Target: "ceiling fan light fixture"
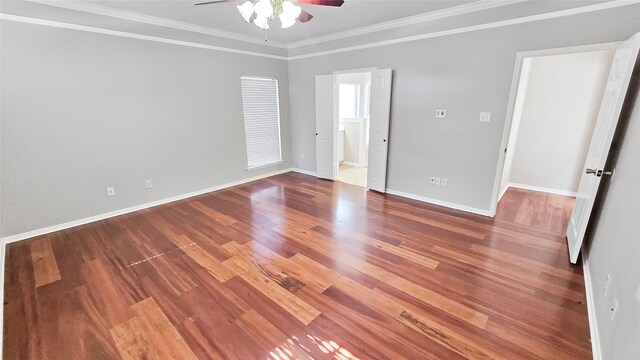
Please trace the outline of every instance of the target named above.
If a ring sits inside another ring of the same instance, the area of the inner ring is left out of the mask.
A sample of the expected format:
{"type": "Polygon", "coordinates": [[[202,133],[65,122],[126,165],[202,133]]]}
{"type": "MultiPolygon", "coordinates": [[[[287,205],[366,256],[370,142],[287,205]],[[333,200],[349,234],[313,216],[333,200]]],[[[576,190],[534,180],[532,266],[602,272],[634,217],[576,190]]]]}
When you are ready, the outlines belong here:
{"type": "Polygon", "coordinates": [[[288,28],[294,25],[301,12],[301,8],[295,5],[288,1],[284,1],[282,4],[282,11],[279,17],[281,24],[281,28],[288,28]]]}
{"type": "Polygon", "coordinates": [[[251,23],[251,19],[255,11],[254,10],[254,6],[252,2],[251,1],[247,1],[242,4],[243,5],[238,5],[237,8],[241,15],[247,23],[251,23]]]}
{"type": "Polygon", "coordinates": [[[258,18],[263,18],[266,20],[273,16],[273,14],[274,10],[270,0],[260,0],[255,3],[254,8],[255,13],[257,14],[258,18]]]}
{"type": "MultiPolygon", "coordinates": [[[[296,1],[303,4],[318,5],[334,7],[338,7],[343,6],[344,0],[210,0],[203,2],[194,4],[195,6],[223,3],[234,1],[245,1],[240,5],[236,6],[243,19],[248,23],[253,23],[260,28],[266,30],[270,28],[270,23],[279,18],[283,29],[291,27],[297,22],[306,23],[312,19],[313,15],[305,11],[299,6],[295,5],[292,1],[296,1]]],[[[266,40],[266,33],[265,31],[265,42],[266,40]]]]}
{"type": "Polygon", "coordinates": [[[296,21],[296,19],[294,18],[289,18],[282,15],[280,15],[281,27],[281,28],[285,29],[290,27],[294,25],[296,21]]]}
{"type": "Polygon", "coordinates": [[[266,17],[258,15],[253,21],[255,25],[262,29],[266,30],[269,29],[269,19],[266,17]]]}
{"type": "Polygon", "coordinates": [[[282,12],[281,16],[283,15],[287,17],[295,19],[300,15],[301,11],[301,7],[296,5],[295,5],[289,1],[284,1],[282,4],[282,12]]]}

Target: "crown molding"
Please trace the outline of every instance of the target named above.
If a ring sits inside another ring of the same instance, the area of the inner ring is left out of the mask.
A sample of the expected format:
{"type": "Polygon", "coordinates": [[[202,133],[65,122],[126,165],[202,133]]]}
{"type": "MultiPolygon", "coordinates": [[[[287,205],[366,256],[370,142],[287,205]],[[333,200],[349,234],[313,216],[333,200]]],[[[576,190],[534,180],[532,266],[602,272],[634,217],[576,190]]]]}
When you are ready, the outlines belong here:
{"type": "Polygon", "coordinates": [[[559,18],[610,9],[620,7],[640,4],[640,0],[615,0],[607,2],[601,3],[551,12],[498,21],[453,29],[410,36],[387,40],[359,45],[328,50],[292,56],[288,56],[286,60],[295,60],[327,55],[395,44],[433,38],[502,27],[559,18]]]}
{"type": "Polygon", "coordinates": [[[326,42],[375,32],[466,14],[522,2],[530,0],[483,0],[404,18],[393,20],[372,25],[289,43],[273,41],[266,42],[261,38],[246,35],[198,25],[182,22],[100,5],[77,0],[23,0],[28,2],[51,6],[131,21],[181,30],[252,43],[271,47],[291,49],[326,42]]]}
{"type": "Polygon", "coordinates": [[[11,21],[52,27],[68,29],[88,32],[116,36],[157,42],[191,47],[219,51],[245,55],[255,56],[283,60],[289,59],[285,56],[274,55],[251,51],[210,45],[206,44],[185,41],[159,37],[139,34],[94,27],[35,18],[27,17],[4,13],[0,13],[0,20],[11,21]]]}
{"type": "Polygon", "coordinates": [[[475,2],[470,3],[421,14],[389,21],[383,22],[377,24],[344,31],[294,42],[287,43],[287,49],[292,49],[346,38],[397,28],[405,26],[423,23],[466,14],[514,4],[524,2],[529,0],[480,0],[475,2]]]}
{"type": "Polygon", "coordinates": [[[436,32],[421,34],[372,43],[292,56],[282,56],[224,47],[152,36],[87,26],[8,14],[0,12],[0,20],[19,22],[82,31],[123,37],[191,47],[274,59],[283,60],[295,60],[327,55],[407,42],[477,31],[513,25],[559,18],[569,16],[626,6],[640,4],[640,0],[614,0],[614,1],[540,14],[476,25],[436,32]]]}
{"type": "Polygon", "coordinates": [[[267,46],[281,48],[287,48],[286,44],[280,42],[272,41],[266,42],[260,38],[222,30],[158,17],[104,6],[75,0],[23,0],[28,2],[51,6],[88,13],[153,25],[209,35],[224,38],[252,43],[267,46]]]}

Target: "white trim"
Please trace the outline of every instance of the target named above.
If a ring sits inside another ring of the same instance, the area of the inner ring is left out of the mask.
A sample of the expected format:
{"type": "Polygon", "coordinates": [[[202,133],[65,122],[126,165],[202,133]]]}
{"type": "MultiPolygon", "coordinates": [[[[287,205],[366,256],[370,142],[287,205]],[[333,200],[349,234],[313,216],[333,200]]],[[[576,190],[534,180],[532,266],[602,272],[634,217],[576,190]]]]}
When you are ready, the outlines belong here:
{"type": "Polygon", "coordinates": [[[532,57],[553,55],[568,54],[616,49],[622,42],[612,42],[610,43],[605,43],[557,48],[517,52],[514,69],[503,131],[502,140],[499,150],[498,164],[494,181],[494,185],[491,199],[490,210],[491,217],[496,214],[497,204],[504,193],[500,195],[500,185],[505,164],[506,156],[504,150],[507,146],[509,141],[512,123],[514,115],[517,96],[524,59],[532,57]]]}
{"type": "Polygon", "coordinates": [[[208,35],[247,42],[267,46],[281,48],[287,48],[286,44],[278,42],[272,41],[265,42],[262,38],[222,30],[204,26],[192,24],[144,14],[125,10],[108,7],[82,1],[68,0],[57,0],[53,1],[47,0],[24,0],[29,2],[73,10],[125,20],[170,28],[208,35]]]}
{"type": "Polygon", "coordinates": [[[317,173],[315,171],[311,171],[303,169],[297,168],[292,168],[291,171],[298,173],[315,177],[317,176],[317,173]]]}
{"type": "Polygon", "coordinates": [[[288,58],[284,56],[274,55],[244,50],[230,48],[210,45],[198,43],[152,36],[138,34],[101,28],[54,21],[2,13],[0,13],[0,20],[4,20],[54,27],[89,32],[123,37],[171,44],[205,49],[219,51],[234,53],[246,55],[263,57],[282,60],[287,60],[288,58]]]}
{"type": "Polygon", "coordinates": [[[448,30],[405,37],[360,45],[293,56],[283,56],[217,46],[132,33],[74,24],[8,14],[0,12],[0,20],[6,20],[55,27],[90,32],[158,42],[226,52],[284,60],[295,60],[364,49],[419,40],[439,37],[507,26],[557,18],[586,13],[630,5],[639,4],[640,0],[615,0],[613,1],[547,13],[534,15],[488,23],[448,30]]]}
{"type": "Polygon", "coordinates": [[[511,187],[521,189],[546,193],[559,195],[566,196],[576,197],[578,193],[571,191],[563,190],[544,187],[530,185],[517,183],[508,182],[506,187],[507,189],[511,187]]]}
{"type": "Polygon", "coordinates": [[[614,8],[636,4],[640,4],[640,0],[616,0],[612,1],[552,12],[493,22],[465,27],[423,34],[370,43],[318,52],[293,56],[289,56],[287,60],[295,60],[326,55],[371,48],[394,44],[439,37],[508,26],[538,21],[553,19],[614,8]]]}
{"type": "Polygon", "coordinates": [[[113,217],[177,201],[204,194],[266,178],[278,175],[292,171],[291,167],[286,169],[280,170],[216,186],[151,202],[113,211],[68,222],[18,234],[1,238],[0,241],[4,244],[15,242],[50,233],[78,226],[113,217]]]}
{"type": "Polygon", "coordinates": [[[500,193],[500,194],[498,198],[498,204],[499,202],[500,201],[507,191],[509,187],[508,184],[504,188],[500,193]]]}
{"type": "Polygon", "coordinates": [[[341,161],[340,164],[341,164],[353,167],[360,167],[360,164],[358,163],[347,161],[341,161]]]}
{"type": "Polygon", "coordinates": [[[569,54],[574,54],[586,52],[602,51],[607,50],[614,50],[621,45],[623,41],[618,42],[600,43],[566,47],[545,49],[539,50],[524,51],[517,53],[522,55],[524,60],[524,58],[542,56],[556,55],[569,54]]]}
{"type": "Polygon", "coordinates": [[[378,69],[376,68],[378,67],[367,67],[365,68],[350,69],[344,70],[339,70],[333,71],[333,75],[335,76],[349,74],[353,74],[370,73],[378,69]]]}
{"type": "Polygon", "coordinates": [[[388,21],[372,25],[302,40],[286,44],[275,41],[266,42],[261,38],[194,24],[144,14],[136,12],[113,8],[96,4],[73,0],[24,0],[29,2],[115,18],[198,33],[236,40],[273,47],[290,49],[376,32],[411,25],[433,21],[451,17],[518,3],[526,1],[527,0],[483,0],[412,16],[388,21]]]}
{"type": "Polygon", "coordinates": [[[598,329],[595,305],[593,293],[593,287],[587,258],[586,257],[585,251],[582,251],[583,273],[584,278],[586,299],[588,315],[588,319],[590,332],[592,350],[593,360],[601,360],[602,356],[599,333],[598,329]]]}
{"type": "Polygon", "coordinates": [[[456,16],[494,8],[523,2],[528,0],[482,0],[474,2],[407,17],[383,22],[376,24],[325,35],[288,43],[286,47],[291,49],[337,40],[391,29],[405,26],[428,22],[456,16]]]}
{"type": "Polygon", "coordinates": [[[448,202],[435,199],[429,198],[422,196],[403,192],[390,189],[386,189],[386,193],[398,196],[420,201],[435,205],[441,206],[457,210],[459,210],[484,216],[491,217],[489,210],[476,208],[458,204],[448,202]]]}

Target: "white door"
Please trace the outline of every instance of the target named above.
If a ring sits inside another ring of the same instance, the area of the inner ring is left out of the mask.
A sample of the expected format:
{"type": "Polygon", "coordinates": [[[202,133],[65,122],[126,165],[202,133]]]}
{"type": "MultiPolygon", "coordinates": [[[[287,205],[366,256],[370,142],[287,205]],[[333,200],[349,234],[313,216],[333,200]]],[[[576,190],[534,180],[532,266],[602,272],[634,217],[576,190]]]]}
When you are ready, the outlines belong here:
{"type": "Polygon", "coordinates": [[[578,258],[599,185],[604,171],[604,167],[621,111],[632,73],[637,57],[640,44],[640,32],[619,47],[615,54],[603,97],[582,176],[576,198],[576,203],[569,222],[567,232],[567,238],[571,263],[575,264],[578,258]]]}
{"type": "Polygon", "coordinates": [[[334,152],[334,117],[335,113],[334,102],[334,82],[333,75],[318,75],[316,78],[316,167],[317,177],[328,179],[335,179],[337,170],[334,152]]]}
{"type": "Polygon", "coordinates": [[[369,148],[367,186],[369,189],[381,192],[386,192],[386,186],[389,124],[390,112],[392,72],[391,69],[372,70],[371,84],[369,137],[370,135],[369,148]]]}

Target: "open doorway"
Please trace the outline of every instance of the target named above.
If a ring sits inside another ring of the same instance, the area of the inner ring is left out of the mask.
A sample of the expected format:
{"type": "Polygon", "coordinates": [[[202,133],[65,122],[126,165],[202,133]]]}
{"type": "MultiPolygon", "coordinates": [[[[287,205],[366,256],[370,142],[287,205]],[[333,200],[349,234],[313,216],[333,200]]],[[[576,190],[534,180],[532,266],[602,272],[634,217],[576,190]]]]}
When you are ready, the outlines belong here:
{"type": "MultiPolygon", "coordinates": [[[[496,207],[508,207],[508,196],[513,188],[520,188],[535,194],[551,194],[573,200],[565,232],[571,264],[577,263],[601,182],[605,178],[613,179],[615,168],[607,168],[608,158],[625,102],[640,50],[640,32],[624,42],[578,46],[571,48],[540,50],[517,54],[512,89],[509,101],[502,145],[504,152],[500,157],[500,165],[496,174],[491,213],[496,214],[496,207]],[[568,184],[569,188],[561,189],[547,184],[568,184]],[[520,175],[516,175],[516,166],[520,166],[520,175]],[[527,182],[518,183],[517,176],[527,182]],[[532,184],[535,180],[543,186],[532,184]]],[[[529,198],[519,210],[514,219],[527,223],[521,225],[535,226],[541,215],[547,217],[559,208],[533,215],[541,203],[529,198]]]]}
{"type": "Polygon", "coordinates": [[[389,133],[392,87],[392,69],[382,69],[368,68],[348,71],[337,71],[332,74],[316,75],[316,176],[323,179],[338,180],[339,165],[352,165],[351,169],[342,167],[342,180],[346,181],[347,170],[359,171],[361,176],[355,176],[355,184],[377,192],[386,192],[387,163],[389,144],[389,133]],[[340,119],[339,99],[340,95],[338,76],[346,74],[358,74],[364,73],[362,82],[354,84],[359,86],[343,88],[343,96],[350,105],[351,109],[342,110],[344,116],[340,119]],[[357,145],[352,153],[359,156],[349,164],[347,151],[352,139],[357,139],[357,145]],[[357,130],[353,138],[349,138],[350,123],[355,125],[357,130]],[[346,97],[348,91],[352,94],[346,97]],[[344,133],[339,132],[343,129],[344,133]]]}
{"type": "Polygon", "coordinates": [[[523,60],[511,128],[500,186],[500,200],[504,193],[514,188],[575,197],[591,141],[615,50],[614,49],[564,54],[528,57],[523,60]]]}
{"type": "Polygon", "coordinates": [[[335,76],[338,87],[338,124],[336,128],[337,150],[337,180],[346,183],[363,187],[367,187],[367,179],[369,148],[370,100],[371,87],[371,72],[342,73],[335,76]]]}
{"type": "MultiPolygon", "coordinates": [[[[544,50],[519,56],[516,93],[512,97],[510,109],[512,116],[501,177],[497,178],[498,190],[495,206],[501,209],[510,209],[507,221],[512,221],[519,225],[537,227],[546,219],[555,218],[568,220],[576,205],[575,199],[582,183],[585,163],[599,142],[593,140],[601,137],[607,121],[603,121],[603,107],[607,107],[605,94],[611,83],[612,64],[616,55],[617,44],[605,44],[562,50],[544,50]],[[514,207],[514,200],[521,200],[519,209],[514,207]]],[[[567,230],[568,222],[556,222],[555,228],[541,228],[538,230],[564,235],[567,230]]],[[[572,253],[571,258],[574,263],[576,256],[572,253]]]]}

